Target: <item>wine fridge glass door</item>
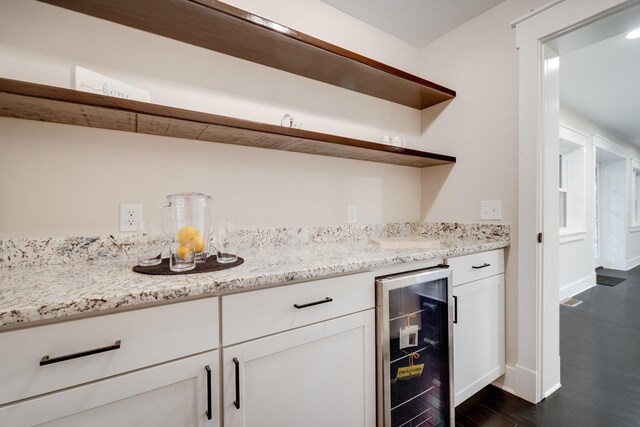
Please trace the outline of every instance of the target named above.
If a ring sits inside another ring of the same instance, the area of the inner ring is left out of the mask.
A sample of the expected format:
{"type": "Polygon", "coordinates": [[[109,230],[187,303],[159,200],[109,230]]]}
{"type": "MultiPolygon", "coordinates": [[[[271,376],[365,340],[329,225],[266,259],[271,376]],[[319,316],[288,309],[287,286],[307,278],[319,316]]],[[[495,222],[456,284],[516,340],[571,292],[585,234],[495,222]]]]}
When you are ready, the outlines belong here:
{"type": "Polygon", "coordinates": [[[379,370],[383,384],[384,426],[400,427],[443,426],[452,424],[452,363],[450,270],[440,269],[389,277],[377,281],[378,307],[378,326],[381,330],[378,361],[384,365],[379,370]]]}

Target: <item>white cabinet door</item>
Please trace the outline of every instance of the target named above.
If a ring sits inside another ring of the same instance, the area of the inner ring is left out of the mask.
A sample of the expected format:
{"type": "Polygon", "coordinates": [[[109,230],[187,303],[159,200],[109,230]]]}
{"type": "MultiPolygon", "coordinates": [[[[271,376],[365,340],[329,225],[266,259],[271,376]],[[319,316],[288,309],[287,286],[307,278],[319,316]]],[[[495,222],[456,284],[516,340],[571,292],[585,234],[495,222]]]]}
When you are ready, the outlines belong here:
{"type": "Polygon", "coordinates": [[[457,303],[457,309],[454,315],[454,361],[455,405],[459,404],[505,373],[505,321],[504,292],[504,276],[503,274],[458,286],[453,289],[454,299],[454,307],[457,303]]]}
{"type": "Polygon", "coordinates": [[[223,349],[224,418],[226,427],[252,426],[267,427],[280,427],[373,426],[375,422],[375,313],[372,309],[229,347],[223,349]]]}
{"type": "Polygon", "coordinates": [[[127,427],[157,426],[176,427],[219,427],[219,388],[218,351],[213,351],[80,386],[23,401],[0,408],[0,425],[5,426],[90,427],[112,426],[127,427]],[[208,413],[211,404],[210,421],[208,413]]]}

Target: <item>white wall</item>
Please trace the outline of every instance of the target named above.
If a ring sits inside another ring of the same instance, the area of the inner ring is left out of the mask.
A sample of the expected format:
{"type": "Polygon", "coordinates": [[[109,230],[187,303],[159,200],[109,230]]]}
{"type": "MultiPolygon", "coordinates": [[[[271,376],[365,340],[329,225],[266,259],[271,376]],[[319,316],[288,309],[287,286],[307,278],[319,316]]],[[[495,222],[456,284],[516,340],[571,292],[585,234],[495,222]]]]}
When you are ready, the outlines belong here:
{"type": "MultiPolygon", "coordinates": [[[[291,226],[345,224],[347,204],[357,205],[360,223],[420,220],[421,190],[420,169],[240,147],[10,119],[0,119],[0,238],[13,237],[92,234],[118,232],[118,202],[141,202],[146,213],[155,215],[164,195],[179,191],[201,191],[214,196],[216,217],[234,217],[239,226],[291,226]]],[[[307,129],[377,141],[384,134],[405,136],[409,146],[420,146],[420,111],[143,32],[34,1],[0,0],[0,76],[69,88],[71,66],[80,65],[152,92],[152,102],[276,124],[287,111],[307,129]]],[[[231,3],[400,68],[415,72],[419,50],[316,0],[237,1],[231,3]]]]}
{"type": "MultiPolygon", "coordinates": [[[[564,251],[565,260],[574,264],[571,268],[576,268],[576,260],[583,260],[582,270],[592,264],[583,257],[585,253],[589,254],[595,244],[594,203],[593,185],[594,179],[594,146],[599,145],[620,156],[624,159],[621,163],[607,162],[602,166],[602,185],[610,190],[603,189],[602,205],[609,208],[603,210],[604,225],[609,224],[609,229],[603,230],[601,234],[603,240],[603,253],[608,253],[600,262],[606,267],[627,270],[640,264],[640,232],[631,228],[631,196],[630,192],[631,168],[631,159],[640,159],[640,150],[609,129],[605,129],[565,107],[561,107],[560,122],[587,135],[586,178],[586,225],[587,235],[581,246],[576,245],[576,251],[564,251]]],[[[561,287],[569,284],[561,278],[561,287]]]]}
{"type": "MultiPolygon", "coordinates": [[[[436,106],[424,111],[422,124],[423,148],[457,155],[458,162],[454,167],[423,170],[423,191],[422,218],[429,220],[454,220],[475,222],[480,220],[480,200],[502,200],[503,221],[511,224],[512,246],[508,252],[506,282],[506,316],[507,376],[511,376],[517,359],[517,269],[516,250],[518,239],[517,232],[518,138],[517,107],[517,51],[515,47],[515,34],[509,25],[511,21],[544,2],[535,0],[509,0],[457,28],[429,45],[421,51],[422,74],[457,91],[457,97],[446,106],[436,106]]],[[[506,379],[506,388],[513,388],[511,377],[506,379]]]]}

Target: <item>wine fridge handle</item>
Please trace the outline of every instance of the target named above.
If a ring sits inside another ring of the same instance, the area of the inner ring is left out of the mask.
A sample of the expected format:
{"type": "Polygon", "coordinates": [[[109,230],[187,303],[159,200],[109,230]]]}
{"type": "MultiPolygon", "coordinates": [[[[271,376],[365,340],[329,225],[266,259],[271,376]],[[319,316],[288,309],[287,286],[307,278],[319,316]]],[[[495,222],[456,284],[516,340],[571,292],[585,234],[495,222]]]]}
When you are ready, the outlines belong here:
{"type": "Polygon", "coordinates": [[[454,318],[453,323],[456,324],[458,323],[458,301],[457,296],[454,295],[453,297],[454,307],[454,318]]]}

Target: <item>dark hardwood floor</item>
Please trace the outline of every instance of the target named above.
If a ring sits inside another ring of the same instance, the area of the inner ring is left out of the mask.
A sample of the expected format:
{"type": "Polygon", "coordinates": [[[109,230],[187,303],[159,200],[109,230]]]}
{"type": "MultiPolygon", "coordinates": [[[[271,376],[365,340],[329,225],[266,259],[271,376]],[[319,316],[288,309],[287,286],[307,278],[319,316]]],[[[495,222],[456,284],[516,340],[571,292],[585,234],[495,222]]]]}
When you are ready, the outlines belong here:
{"type": "Polygon", "coordinates": [[[597,274],[626,278],[627,280],[614,287],[599,285],[574,297],[584,302],[575,308],[560,306],[561,358],[561,389],[536,406],[492,386],[486,388],[456,408],[456,426],[640,426],[640,266],[628,272],[600,269],[597,274]]]}

